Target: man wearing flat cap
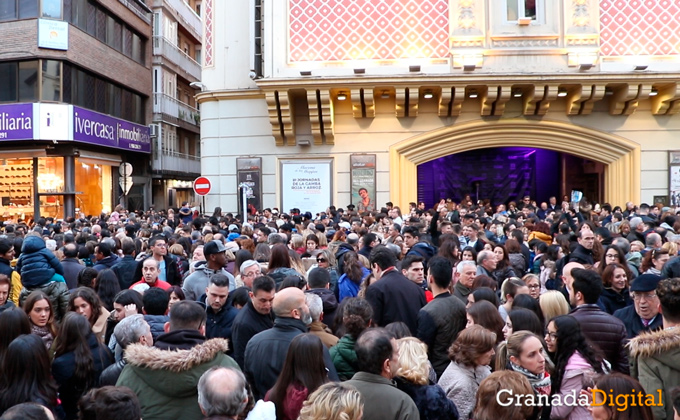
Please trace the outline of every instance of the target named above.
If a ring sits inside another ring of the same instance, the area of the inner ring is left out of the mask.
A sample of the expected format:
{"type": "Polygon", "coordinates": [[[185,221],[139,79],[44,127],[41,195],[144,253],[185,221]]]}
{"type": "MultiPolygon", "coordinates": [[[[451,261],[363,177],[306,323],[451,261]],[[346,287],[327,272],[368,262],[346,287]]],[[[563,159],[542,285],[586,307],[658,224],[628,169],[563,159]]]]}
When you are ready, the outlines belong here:
{"type": "Polygon", "coordinates": [[[653,274],[642,274],[635,279],[630,288],[631,295],[633,296],[634,304],[615,311],[613,315],[624,323],[627,333],[627,338],[631,339],[646,331],[656,331],[662,327],[662,317],[659,313],[659,300],[655,292],[661,277],[653,274]]]}

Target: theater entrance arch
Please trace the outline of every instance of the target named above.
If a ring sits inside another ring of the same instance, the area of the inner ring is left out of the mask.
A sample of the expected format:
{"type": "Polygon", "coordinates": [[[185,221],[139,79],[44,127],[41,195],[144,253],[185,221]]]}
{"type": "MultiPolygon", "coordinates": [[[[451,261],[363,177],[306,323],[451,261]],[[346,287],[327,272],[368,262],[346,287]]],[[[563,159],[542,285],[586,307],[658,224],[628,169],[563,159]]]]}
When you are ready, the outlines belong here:
{"type": "Polygon", "coordinates": [[[604,201],[622,206],[628,201],[640,203],[640,145],[619,136],[559,121],[501,120],[497,121],[477,121],[453,125],[426,132],[399,142],[390,147],[390,200],[404,208],[408,208],[408,203],[417,201],[417,165],[445,156],[477,149],[500,147],[528,147],[552,150],[603,163],[605,167],[604,174],[604,201]]]}

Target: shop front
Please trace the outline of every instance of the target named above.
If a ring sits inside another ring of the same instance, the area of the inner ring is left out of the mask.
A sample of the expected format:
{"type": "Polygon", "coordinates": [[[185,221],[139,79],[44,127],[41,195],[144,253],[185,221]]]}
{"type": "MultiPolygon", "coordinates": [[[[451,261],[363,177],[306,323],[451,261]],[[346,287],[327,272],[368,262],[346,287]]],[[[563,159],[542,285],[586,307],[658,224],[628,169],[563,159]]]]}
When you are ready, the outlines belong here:
{"type": "MultiPolygon", "coordinates": [[[[125,197],[119,186],[120,181],[118,167],[124,162],[129,162],[138,168],[145,168],[148,164],[148,156],[150,152],[150,135],[148,127],[70,105],[32,103],[0,105],[0,220],[30,220],[36,217],[66,218],[72,216],[97,215],[103,212],[110,212],[125,197]]],[[[135,177],[136,186],[140,187],[139,177],[135,177]]]]}

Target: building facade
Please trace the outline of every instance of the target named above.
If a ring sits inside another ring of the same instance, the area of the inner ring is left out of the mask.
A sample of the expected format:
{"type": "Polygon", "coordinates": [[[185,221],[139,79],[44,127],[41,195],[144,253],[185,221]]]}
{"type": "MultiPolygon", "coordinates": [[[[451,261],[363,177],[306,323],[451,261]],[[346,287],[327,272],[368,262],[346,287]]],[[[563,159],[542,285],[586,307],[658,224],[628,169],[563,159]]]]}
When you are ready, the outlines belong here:
{"type": "Polygon", "coordinates": [[[0,216],[2,220],[31,219],[38,216],[60,218],[82,215],[97,215],[104,211],[110,211],[120,202],[126,202],[133,209],[145,209],[151,202],[150,152],[151,86],[151,11],[142,1],[41,0],[0,2],[0,37],[2,41],[0,61],[0,216]],[[120,166],[128,167],[127,178],[120,179],[120,166]]]}
{"type": "Polygon", "coordinates": [[[403,207],[420,199],[432,205],[447,189],[484,198],[479,190],[533,191],[539,200],[580,190],[591,200],[623,206],[627,201],[672,203],[678,189],[680,110],[680,6],[679,2],[587,0],[381,0],[320,2],[305,0],[227,3],[204,0],[203,82],[207,90],[197,95],[201,108],[201,173],[210,179],[214,189],[207,197],[207,208],[218,206],[231,211],[240,210],[238,185],[253,186],[253,200],[263,207],[298,207],[318,211],[330,204],[341,206],[359,202],[362,186],[378,207],[389,200],[403,207]],[[538,184],[551,177],[550,186],[521,190],[523,178],[538,184]],[[516,169],[515,158],[526,171],[503,176],[516,169]]]}
{"type": "Polygon", "coordinates": [[[201,2],[196,0],[153,0],[150,4],[153,9],[153,127],[154,134],[152,164],[153,184],[153,201],[156,208],[179,207],[183,201],[195,202],[192,186],[192,181],[200,175],[200,115],[195,99],[196,89],[200,90],[202,24],[200,16],[201,2]]]}

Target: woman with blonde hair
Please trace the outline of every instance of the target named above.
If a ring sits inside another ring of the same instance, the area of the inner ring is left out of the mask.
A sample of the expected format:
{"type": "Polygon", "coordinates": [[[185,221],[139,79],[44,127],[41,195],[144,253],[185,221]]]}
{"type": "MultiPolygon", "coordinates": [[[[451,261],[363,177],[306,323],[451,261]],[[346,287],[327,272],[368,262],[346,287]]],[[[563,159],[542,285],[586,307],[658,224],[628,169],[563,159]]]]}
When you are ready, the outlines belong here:
{"type": "Polygon", "coordinates": [[[550,290],[540,296],[539,301],[539,305],[544,315],[544,319],[547,321],[557,316],[569,314],[570,307],[565,297],[561,292],[554,290],[550,290]]]}
{"type": "Polygon", "coordinates": [[[364,405],[362,397],[358,390],[349,384],[334,382],[329,382],[321,386],[309,396],[307,400],[304,402],[298,420],[315,420],[319,419],[332,420],[361,420],[363,416],[363,409],[364,405]]]}
{"type": "Polygon", "coordinates": [[[448,399],[443,389],[438,385],[430,385],[428,379],[430,368],[427,353],[427,346],[416,338],[410,336],[397,340],[399,349],[399,367],[395,380],[398,388],[410,396],[418,408],[421,420],[434,420],[442,419],[458,420],[458,411],[454,403],[448,399]]]}
{"type": "Polygon", "coordinates": [[[667,242],[662,245],[662,250],[668,251],[668,254],[672,257],[677,256],[678,254],[678,245],[674,242],[667,242]]]}
{"type": "Polygon", "coordinates": [[[523,420],[531,418],[534,411],[534,407],[527,405],[518,405],[514,404],[514,396],[532,394],[532,388],[529,382],[525,376],[519,373],[506,370],[495,372],[483,380],[480,385],[476,398],[476,407],[472,418],[476,420],[496,420],[500,419],[509,420],[523,420]],[[500,392],[511,389],[512,393],[500,392]]]}

